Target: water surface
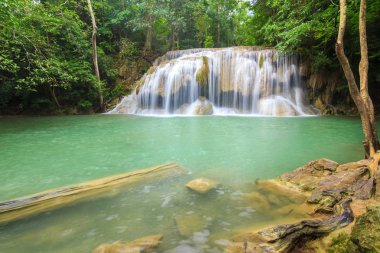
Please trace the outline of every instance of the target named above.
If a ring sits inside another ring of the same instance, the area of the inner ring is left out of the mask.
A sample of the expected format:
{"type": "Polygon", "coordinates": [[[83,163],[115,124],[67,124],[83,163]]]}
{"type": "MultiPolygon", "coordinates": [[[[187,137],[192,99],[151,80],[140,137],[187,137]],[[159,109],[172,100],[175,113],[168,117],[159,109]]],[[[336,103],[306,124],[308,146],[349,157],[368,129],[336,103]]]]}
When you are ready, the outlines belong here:
{"type": "Polygon", "coordinates": [[[159,251],[176,252],[223,252],[222,243],[238,229],[245,226],[273,220],[275,217],[254,208],[240,197],[247,189],[245,185],[259,178],[272,178],[312,160],[324,157],[343,162],[358,160],[362,155],[361,144],[362,135],[360,121],[356,118],[322,117],[286,118],[258,117],[184,117],[160,118],[119,115],[95,115],[88,116],[0,118],[0,200],[3,201],[44,190],[173,161],[180,164],[189,171],[189,175],[152,182],[148,184],[124,189],[114,196],[75,204],[58,210],[8,224],[0,227],[0,252],[90,252],[99,244],[120,240],[129,240],[155,233],[164,234],[164,243],[159,251]],[[179,236],[173,217],[194,214],[204,219],[204,228],[191,236],[179,236]],[[204,196],[191,192],[184,187],[187,181],[200,176],[211,178],[222,184],[218,190],[204,196]]]}

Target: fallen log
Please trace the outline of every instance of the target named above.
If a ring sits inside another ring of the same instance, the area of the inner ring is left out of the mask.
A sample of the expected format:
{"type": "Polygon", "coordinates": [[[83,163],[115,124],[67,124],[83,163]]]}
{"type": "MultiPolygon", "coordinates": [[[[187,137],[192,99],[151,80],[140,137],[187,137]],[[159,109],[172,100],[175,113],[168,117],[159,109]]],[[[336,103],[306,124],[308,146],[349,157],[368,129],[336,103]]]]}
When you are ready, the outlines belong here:
{"type": "Polygon", "coordinates": [[[106,177],[74,185],[49,190],[39,193],[16,199],[0,203],[0,224],[9,222],[23,218],[56,208],[85,198],[97,195],[113,188],[142,182],[147,180],[184,174],[185,170],[176,163],[169,163],[144,169],[106,177]]]}

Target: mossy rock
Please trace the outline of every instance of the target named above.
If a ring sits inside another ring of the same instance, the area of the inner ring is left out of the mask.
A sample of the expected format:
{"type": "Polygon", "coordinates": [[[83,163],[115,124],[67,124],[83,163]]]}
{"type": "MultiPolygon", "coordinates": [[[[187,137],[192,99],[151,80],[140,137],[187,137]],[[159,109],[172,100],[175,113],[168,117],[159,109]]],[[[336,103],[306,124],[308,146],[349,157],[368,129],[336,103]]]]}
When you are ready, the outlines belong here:
{"type": "Polygon", "coordinates": [[[351,238],[352,241],[359,246],[361,252],[380,252],[380,206],[375,206],[377,207],[372,207],[368,208],[368,212],[365,214],[359,217],[352,231],[351,238]]]}
{"type": "Polygon", "coordinates": [[[154,65],[150,67],[147,72],[148,75],[153,74],[157,68],[158,67],[154,65]]]}
{"type": "Polygon", "coordinates": [[[196,82],[200,85],[204,86],[208,84],[209,76],[210,72],[209,68],[208,59],[206,56],[203,56],[202,59],[203,63],[201,67],[200,67],[196,73],[196,82]]]}
{"type": "Polygon", "coordinates": [[[263,66],[264,61],[263,56],[260,52],[259,59],[259,68],[261,69],[263,66]]]}
{"type": "Polygon", "coordinates": [[[328,250],[328,253],[355,253],[360,252],[356,244],[354,244],[351,240],[350,236],[347,234],[341,233],[343,234],[339,234],[338,237],[334,238],[331,245],[328,250]]]}
{"type": "Polygon", "coordinates": [[[374,207],[368,207],[368,212],[359,217],[356,222],[352,230],[351,235],[341,234],[333,240],[329,248],[328,253],[371,253],[380,252],[380,206],[376,206],[374,207]]]}

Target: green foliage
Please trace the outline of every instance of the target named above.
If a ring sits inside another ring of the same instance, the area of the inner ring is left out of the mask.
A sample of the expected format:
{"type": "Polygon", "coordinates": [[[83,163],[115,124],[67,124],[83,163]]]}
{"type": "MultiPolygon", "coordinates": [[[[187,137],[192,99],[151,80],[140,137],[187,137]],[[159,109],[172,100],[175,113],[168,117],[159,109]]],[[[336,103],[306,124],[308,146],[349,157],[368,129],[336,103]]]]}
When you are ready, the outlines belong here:
{"type": "Polygon", "coordinates": [[[42,108],[50,110],[57,104],[55,99],[66,104],[73,103],[70,95],[73,91],[86,93],[95,86],[95,80],[90,62],[91,56],[90,45],[88,28],[79,15],[84,9],[77,5],[76,1],[68,1],[63,5],[56,5],[48,2],[40,3],[26,1],[6,0],[3,4],[0,14],[0,28],[0,83],[4,86],[0,90],[0,112],[6,110],[10,103],[21,103],[33,111],[37,111],[42,108]]]}
{"type": "MultiPolygon", "coordinates": [[[[341,68],[336,60],[335,49],[335,44],[337,35],[339,20],[339,3],[328,0],[295,1],[291,0],[273,0],[269,1],[256,1],[250,4],[249,8],[254,14],[247,23],[251,25],[251,29],[245,31],[254,39],[249,39],[259,45],[271,46],[283,51],[297,52],[303,55],[306,59],[310,61],[314,72],[337,70],[341,68]]],[[[352,62],[358,62],[359,50],[358,18],[360,0],[349,1],[348,12],[348,21],[346,35],[346,50],[352,62]]],[[[368,43],[371,60],[380,55],[380,33],[377,25],[380,20],[379,12],[380,10],[380,0],[368,1],[367,14],[367,25],[368,43]]],[[[379,65],[373,59],[370,65],[379,65]]]]}
{"type": "MultiPolygon", "coordinates": [[[[323,0],[298,1],[290,0],[250,1],[236,0],[100,0],[92,0],[98,29],[97,37],[98,57],[101,81],[97,82],[93,71],[91,37],[92,27],[86,2],[74,0],[45,0],[41,1],[19,0],[1,0],[0,5],[0,113],[35,111],[44,108],[49,111],[60,110],[59,106],[90,111],[87,107],[91,105],[95,111],[98,107],[98,87],[103,94],[105,101],[109,101],[131,89],[132,85],[147,69],[156,56],[170,50],[204,47],[208,48],[241,45],[255,45],[276,47],[283,51],[298,52],[311,63],[312,72],[322,71],[327,72],[339,69],[335,56],[334,48],[337,32],[339,7],[337,1],[323,0]],[[149,38],[153,50],[149,53],[143,50],[144,45],[149,38]],[[147,36],[150,28],[152,37],[147,36]]],[[[370,64],[369,81],[374,83],[378,78],[377,70],[380,66],[380,34],[378,26],[380,19],[380,0],[368,1],[367,12],[367,28],[370,64]]],[[[346,38],[346,52],[352,62],[356,64],[359,60],[358,13],[360,0],[354,0],[349,2],[346,38]]]]}
{"type": "Polygon", "coordinates": [[[92,110],[93,106],[92,102],[91,102],[87,100],[80,100],[78,103],[77,108],[81,111],[87,112],[92,110]]]}
{"type": "Polygon", "coordinates": [[[206,36],[204,43],[205,48],[210,48],[214,47],[213,37],[211,36],[206,36]]]}

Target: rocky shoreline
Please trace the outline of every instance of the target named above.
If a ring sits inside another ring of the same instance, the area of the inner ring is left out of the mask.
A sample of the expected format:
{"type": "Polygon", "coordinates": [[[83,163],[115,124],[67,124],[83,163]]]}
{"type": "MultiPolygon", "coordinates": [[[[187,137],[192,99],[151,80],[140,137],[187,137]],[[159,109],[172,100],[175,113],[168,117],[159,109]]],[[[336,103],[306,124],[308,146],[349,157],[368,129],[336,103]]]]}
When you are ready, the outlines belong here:
{"type": "Polygon", "coordinates": [[[277,192],[281,195],[286,195],[290,197],[304,195],[305,201],[296,205],[282,208],[290,212],[298,212],[311,217],[291,224],[282,224],[258,230],[247,230],[233,238],[234,243],[226,248],[225,253],[250,252],[254,253],[267,252],[380,252],[379,242],[380,234],[375,232],[380,232],[380,211],[377,201],[375,177],[371,176],[373,164],[378,164],[378,160],[364,160],[340,165],[332,160],[324,159],[319,159],[282,175],[276,179],[256,183],[259,188],[277,192]],[[369,240],[357,240],[361,236],[366,238],[367,233],[371,233],[369,240]],[[368,220],[373,221],[368,226],[368,220]]]}
{"type": "MultiPolygon", "coordinates": [[[[250,189],[241,196],[256,210],[270,213],[274,216],[273,222],[262,227],[246,227],[233,232],[232,237],[225,241],[224,253],[246,253],[305,252],[309,253],[330,252],[334,253],[345,252],[353,253],[366,252],[380,252],[380,206],[378,202],[379,195],[377,190],[376,181],[378,175],[374,173],[379,161],[378,153],[374,159],[341,164],[328,159],[321,159],[313,161],[290,172],[286,173],[275,179],[267,180],[258,180],[242,187],[250,189]]],[[[158,247],[163,235],[152,235],[129,242],[119,242],[101,245],[93,252],[97,253],[114,252],[149,252],[154,248],[158,247]]],[[[202,219],[198,214],[175,216],[174,220],[179,234],[184,237],[188,237],[200,232],[204,226],[202,219]]],[[[219,183],[205,178],[200,178],[189,181],[186,186],[189,190],[201,195],[210,194],[218,189],[219,183]]]]}

